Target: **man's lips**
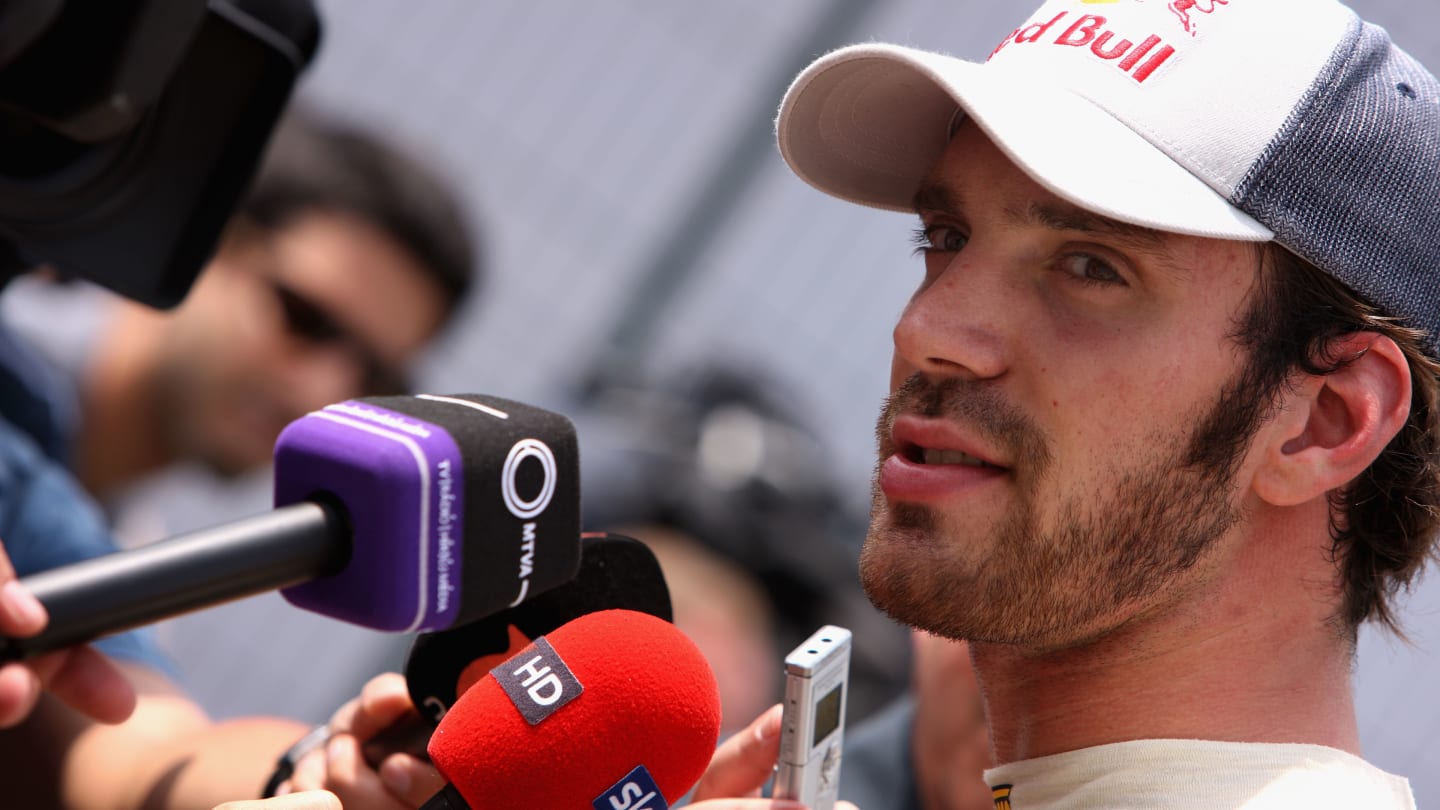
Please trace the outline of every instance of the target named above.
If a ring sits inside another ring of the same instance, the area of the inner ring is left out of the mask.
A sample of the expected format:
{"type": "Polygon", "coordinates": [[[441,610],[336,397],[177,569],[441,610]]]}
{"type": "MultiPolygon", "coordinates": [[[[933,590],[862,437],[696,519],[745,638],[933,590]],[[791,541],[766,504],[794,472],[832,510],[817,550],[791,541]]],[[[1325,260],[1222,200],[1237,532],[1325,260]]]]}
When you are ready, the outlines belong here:
{"type": "Polygon", "coordinates": [[[1005,468],[997,453],[986,447],[969,433],[950,421],[903,414],[894,420],[890,430],[890,450],[918,463],[944,465],[951,464],[982,467],[1005,468]]]}
{"type": "Polygon", "coordinates": [[[1007,478],[1010,470],[994,460],[996,456],[950,422],[907,415],[902,415],[895,420],[884,450],[887,454],[879,470],[878,484],[888,498],[895,501],[926,501],[955,496],[973,488],[1007,478]]]}

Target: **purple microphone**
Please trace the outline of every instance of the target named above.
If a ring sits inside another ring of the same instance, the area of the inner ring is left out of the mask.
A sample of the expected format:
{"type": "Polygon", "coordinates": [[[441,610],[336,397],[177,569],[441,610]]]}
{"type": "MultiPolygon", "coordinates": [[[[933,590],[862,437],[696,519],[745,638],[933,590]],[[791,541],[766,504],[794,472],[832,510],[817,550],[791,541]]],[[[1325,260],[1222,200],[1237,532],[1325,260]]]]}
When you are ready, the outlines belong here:
{"type": "Polygon", "coordinates": [[[40,635],[26,639],[0,638],[0,661],[24,658],[183,613],[277,588],[296,606],[356,624],[386,631],[435,631],[462,624],[518,604],[576,576],[580,559],[578,453],[574,427],[566,417],[521,403],[480,394],[374,397],[333,404],[294,421],[281,433],[275,448],[275,511],[252,518],[30,575],[21,580],[50,612],[50,622],[40,635]]]}

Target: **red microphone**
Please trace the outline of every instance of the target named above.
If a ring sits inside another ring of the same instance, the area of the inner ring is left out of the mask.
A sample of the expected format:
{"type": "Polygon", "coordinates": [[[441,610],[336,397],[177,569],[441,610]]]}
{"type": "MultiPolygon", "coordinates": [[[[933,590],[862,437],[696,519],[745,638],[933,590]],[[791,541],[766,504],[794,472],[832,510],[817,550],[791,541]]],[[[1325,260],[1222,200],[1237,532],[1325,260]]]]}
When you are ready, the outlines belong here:
{"type": "Polygon", "coordinates": [[[694,643],[673,625],[655,616],[630,610],[605,610],[582,616],[541,637],[492,671],[460,696],[440,722],[428,746],[429,756],[449,784],[420,810],[508,810],[519,807],[586,810],[663,810],[684,795],[703,775],[719,738],[721,712],[718,687],[708,664],[694,643]]]}

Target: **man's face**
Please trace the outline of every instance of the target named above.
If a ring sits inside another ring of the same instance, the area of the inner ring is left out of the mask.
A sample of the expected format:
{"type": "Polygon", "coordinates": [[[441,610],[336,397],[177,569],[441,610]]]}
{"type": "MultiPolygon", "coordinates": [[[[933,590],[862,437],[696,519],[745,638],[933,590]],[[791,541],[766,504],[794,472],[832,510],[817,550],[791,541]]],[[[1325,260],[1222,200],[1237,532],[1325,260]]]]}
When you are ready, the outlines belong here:
{"type": "Polygon", "coordinates": [[[1051,650],[1084,642],[1176,601],[1205,581],[1222,538],[1243,520],[1245,450],[1264,395],[1235,382],[1247,358],[1230,338],[1259,270],[1254,246],[1152,232],[1091,215],[1048,192],[1019,170],[971,123],[964,124],[917,196],[926,271],[896,328],[891,395],[878,426],[879,452],[871,527],[861,558],[861,577],[873,602],[896,618],[944,636],[1051,650]]]}
{"type": "Polygon", "coordinates": [[[172,417],[172,443],[184,453],[224,473],[238,473],[267,463],[280,429],[306,412],[343,399],[378,393],[395,393],[407,367],[441,325],[445,310],[442,291],[413,256],[378,227],[352,216],[318,211],[304,215],[277,232],[256,234],[223,247],[174,317],[161,385],[164,404],[172,417]]]}

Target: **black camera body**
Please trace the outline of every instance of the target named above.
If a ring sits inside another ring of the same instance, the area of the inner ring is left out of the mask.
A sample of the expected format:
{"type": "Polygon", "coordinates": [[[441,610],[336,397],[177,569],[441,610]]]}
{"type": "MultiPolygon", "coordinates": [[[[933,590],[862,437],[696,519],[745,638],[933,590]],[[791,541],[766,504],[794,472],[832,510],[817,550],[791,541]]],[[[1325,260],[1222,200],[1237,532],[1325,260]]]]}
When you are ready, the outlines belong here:
{"type": "Polygon", "coordinates": [[[320,21],[309,0],[10,0],[0,5],[0,271],[5,279],[42,265],[63,276],[86,278],[127,297],[160,309],[180,303],[212,254],[219,237],[249,183],[296,81],[319,47],[320,21]]]}

